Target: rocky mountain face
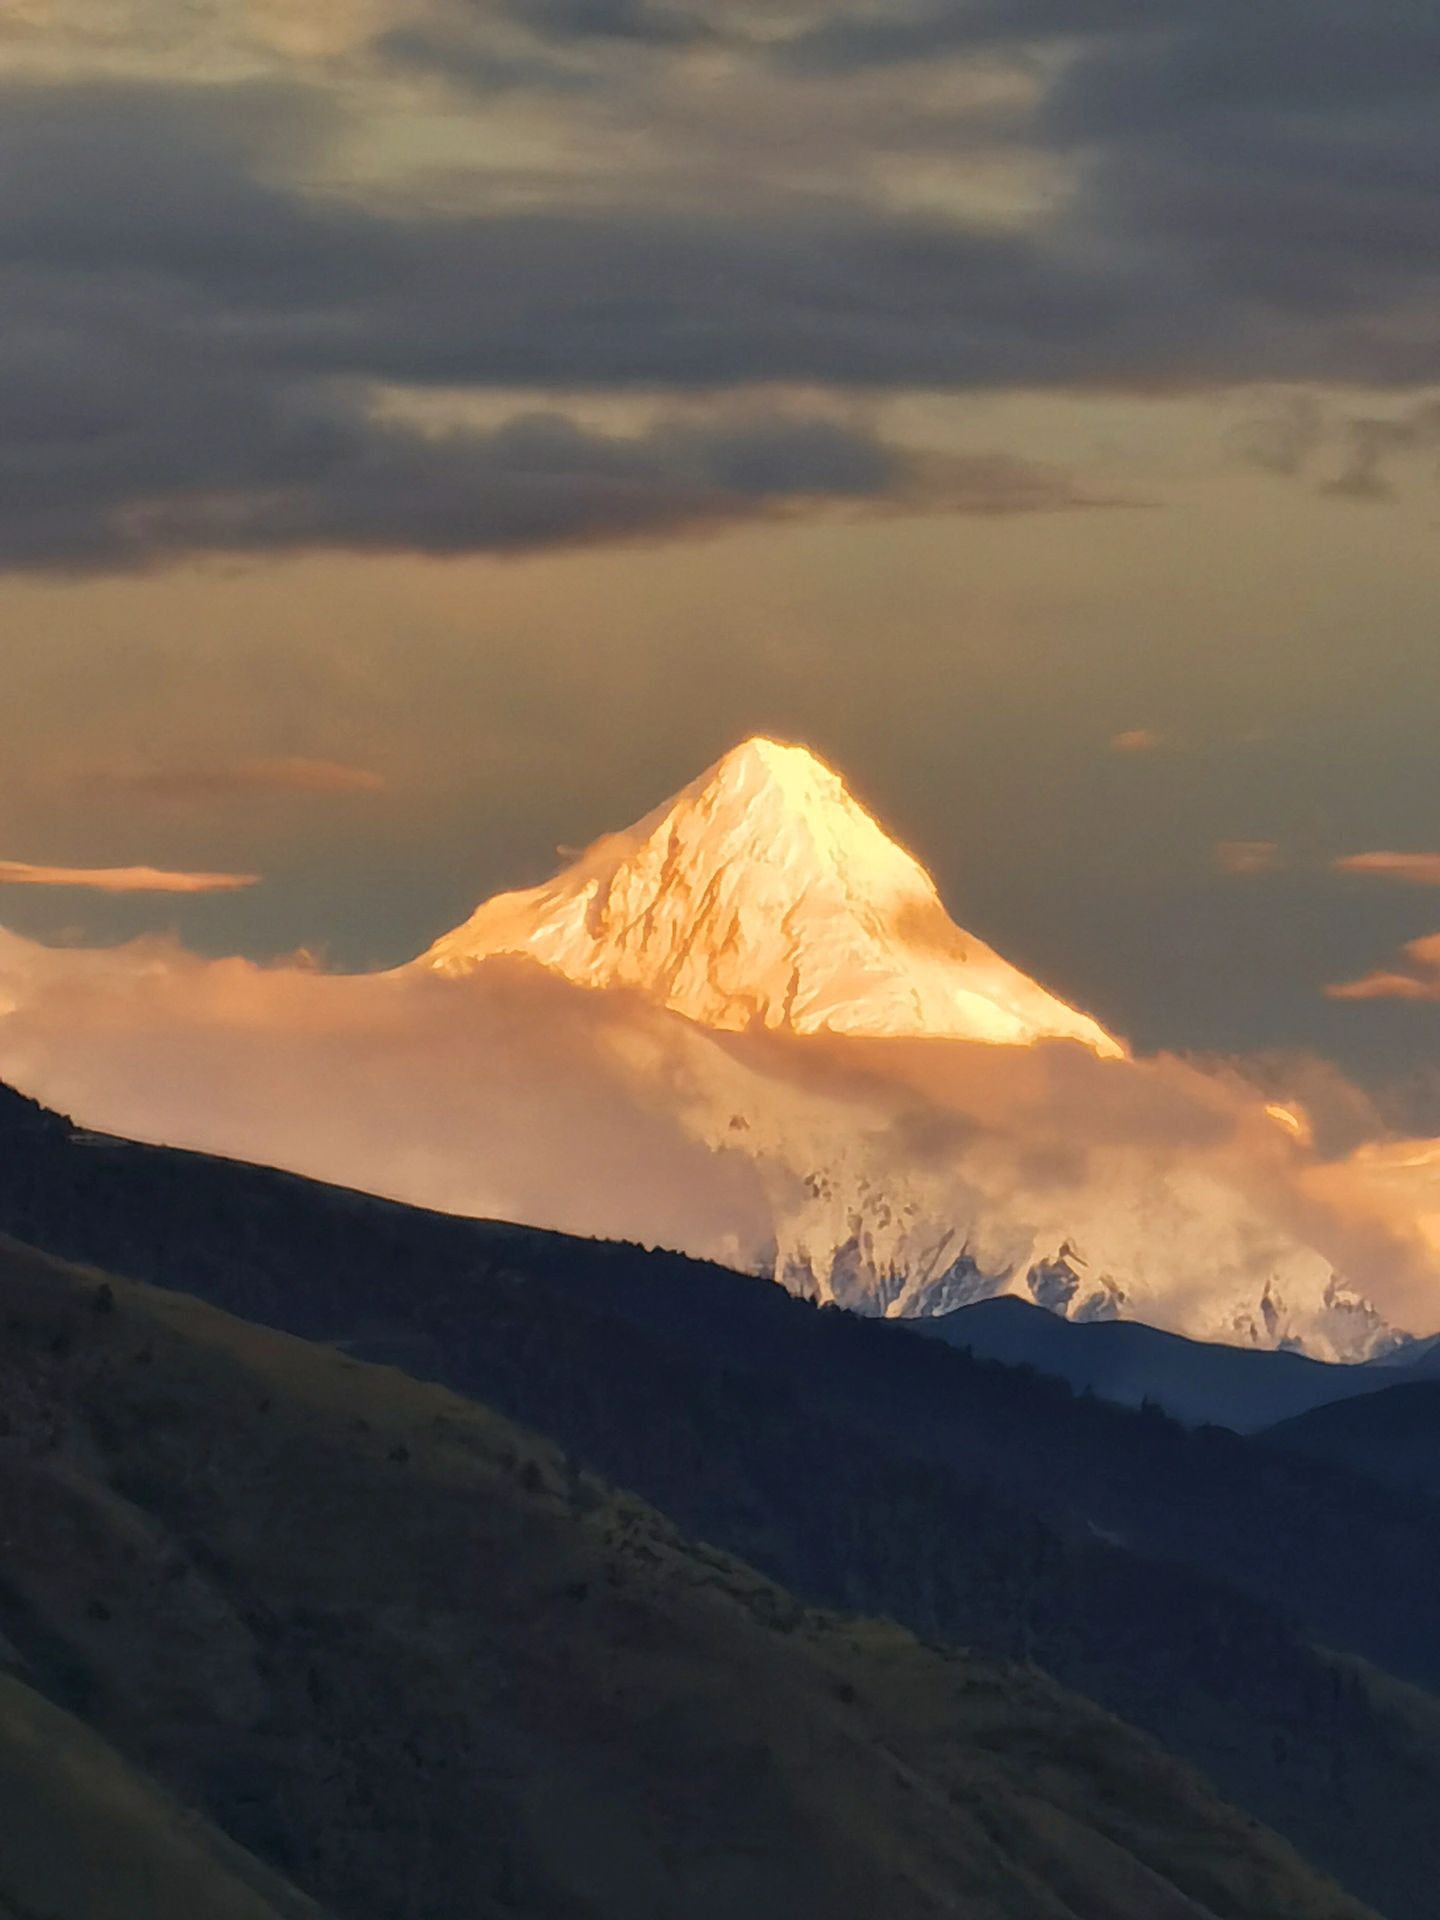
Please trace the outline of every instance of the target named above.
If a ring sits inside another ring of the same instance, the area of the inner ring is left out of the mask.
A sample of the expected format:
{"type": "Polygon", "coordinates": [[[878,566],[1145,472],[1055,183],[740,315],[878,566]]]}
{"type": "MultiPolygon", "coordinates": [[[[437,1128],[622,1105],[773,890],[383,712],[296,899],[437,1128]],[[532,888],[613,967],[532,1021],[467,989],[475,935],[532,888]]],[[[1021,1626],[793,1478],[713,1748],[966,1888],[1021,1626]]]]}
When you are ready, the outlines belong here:
{"type": "Polygon", "coordinates": [[[51,949],[0,934],[0,1074],[94,1127],[270,1164],[424,1206],[671,1248],[773,1276],[795,1294],[880,1316],[927,1316],[1009,1293],[1079,1321],[1133,1319],[1194,1338],[1364,1361],[1440,1326],[1440,1229],[1423,1156],[1323,1158],[1303,1116],[1227,1069],[1141,1055],[954,924],[924,871],[806,750],[752,739],[633,828],[604,838],[550,883],[492,899],[415,962],[381,973],[341,976],[310,966],[208,960],[156,939],[109,951],[51,949]]]}
{"type": "Polygon", "coordinates": [[[419,964],[461,975],[497,955],[525,955],[584,987],[631,987],[708,1027],[736,1031],[756,1025],[793,1033],[946,1038],[1025,1046],[1043,1038],[1070,1038],[1108,1058],[1124,1050],[1097,1022],[1058,999],[951,920],[928,873],[848,793],[841,778],[806,749],[756,736],[737,747],[683,791],[625,832],[603,837],[555,880],[529,891],[499,895],[431,947],[419,964]]]}
{"type": "Polygon", "coordinates": [[[585,989],[626,989],[702,1030],[686,1036],[657,1030],[612,1052],[629,1100],[662,1108],[691,1142],[750,1165],[764,1190],[772,1236],[724,1245],[696,1237],[686,1250],[761,1267],[804,1296],[890,1316],[933,1315],[1008,1292],[1080,1321],[1138,1318],[1197,1337],[1349,1360],[1382,1355],[1398,1338],[1328,1240],[1322,1210],[1307,1224],[1277,1214],[1254,1164],[1278,1171],[1297,1155],[1304,1124],[1284,1109],[1216,1090],[1178,1063],[1133,1062],[1118,1038],[1038,984],[950,919],[932,880],[806,748],[752,738],[630,829],[604,837],[548,884],[491,899],[414,963],[416,969],[477,983],[491,964],[520,956],[585,989]]]}

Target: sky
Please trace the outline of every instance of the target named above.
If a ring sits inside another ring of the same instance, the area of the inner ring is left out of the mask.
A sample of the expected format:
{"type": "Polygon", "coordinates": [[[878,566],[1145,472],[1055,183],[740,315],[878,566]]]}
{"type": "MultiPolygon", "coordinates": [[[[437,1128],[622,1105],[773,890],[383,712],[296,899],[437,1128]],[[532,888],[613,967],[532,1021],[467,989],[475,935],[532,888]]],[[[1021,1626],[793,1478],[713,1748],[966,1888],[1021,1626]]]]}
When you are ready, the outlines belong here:
{"type": "Polygon", "coordinates": [[[1415,0],[888,0],[876,6],[781,0],[13,0],[0,14],[0,559],[0,926],[64,946],[172,932],[201,954],[307,954],[343,970],[403,961],[493,891],[542,879],[571,848],[640,815],[753,731],[810,743],[932,870],[956,919],[1143,1049],[1325,1055],[1372,1089],[1398,1126],[1440,1133],[1440,634],[1440,14],[1415,0]]]}

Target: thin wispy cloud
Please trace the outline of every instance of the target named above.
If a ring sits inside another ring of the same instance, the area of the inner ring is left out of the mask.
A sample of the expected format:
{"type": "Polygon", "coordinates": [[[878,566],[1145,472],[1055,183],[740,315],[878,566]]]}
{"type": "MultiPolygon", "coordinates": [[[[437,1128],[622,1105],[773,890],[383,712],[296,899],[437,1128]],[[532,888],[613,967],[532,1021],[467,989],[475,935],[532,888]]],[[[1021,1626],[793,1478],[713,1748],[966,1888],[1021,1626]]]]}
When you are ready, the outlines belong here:
{"type": "Polygon", "coordinates": [[[166,870],[143,865],[119,867],[87,868],[0,861],[0,886],[21,886],[83,889],[107,893],[154,893],[188,895],[237,891],[259,884],[260,874],[166,870]]]}
{"type": "Polygon", "coordinates": [[[1339,1000],[1364,1000],[1391,999],[1426,1002],[1440,1002],[1440,934],[1431,934],[1408,942],[1402,947],[1397,967],[1379,970],[1350,982],[1340,983],[1326,988],[1328,997],[1339,1000]]]}
{"type": "Polygon", "coordinates": [[[366,767],[328,759],[300,756],[259,757],[215,766],[154,766],[104,769],[86,777],[85,784],[138,796],[178,802],[201,802],[267,794],[318,795],[353,795],[382,793],[388,784],[381,774],[366,767]]]}
{"type": "Polygon", "coordinates": [[[1372,875],[1415,886],[1440,886],[1440,852],[1402,852],[1379,850],[1339,857],[1331,863],[1333,871],[1343,874],[1372,875]]]}
{"type": "Polygon", "coordinates": [[[1281,865],[1281,851],[1277,841],[1261,839],[1237,839],[1219,841],[1213,852],[1214,865],[1223,873],[1234,876],[1256,876],[1273,872],[1281,865]]]}

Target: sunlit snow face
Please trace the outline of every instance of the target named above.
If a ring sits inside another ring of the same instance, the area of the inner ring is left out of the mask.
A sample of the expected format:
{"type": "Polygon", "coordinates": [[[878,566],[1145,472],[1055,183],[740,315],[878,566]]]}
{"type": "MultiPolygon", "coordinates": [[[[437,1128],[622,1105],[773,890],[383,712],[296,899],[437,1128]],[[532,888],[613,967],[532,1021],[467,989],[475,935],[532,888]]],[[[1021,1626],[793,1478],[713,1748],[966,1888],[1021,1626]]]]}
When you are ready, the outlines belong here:
{"type": "Polygon", "coordinates": [[[1421,1212],[1364,1158],[1330,1165],[1312,1151],[1302,1110],[1172,1059],[1134,1060],[1088,1018],[1066,1007],[949,920],[927,875],[805,750],[751,740],[627,833],[607,836],[550,885],[489,902],[418,962],[381,975],[334,976],[309,968],[203,961],[161,942],[101,953],[55,952],[9,937],[0,948],[0,1071],[95,1123],[281,1164],[432,1205],[650,1241],[773,1271],[790,1286],[872,1311],[926,1313],[1008,1287],[1084,1315],[1122,1313],[1211,1338],[1302,1345],[1327,1357],[1362,1357],[1390,1337],[1384,1310],[1420,1328],[1440,1314],[1440,1267],[1421,1212]]]}
{"type": "Polygon", "coordinates": [[[422,964],[457,975],[496,953],[526,954],[581,986],[634,986],[705,1026],[735,1031],[754,1025],[797,1032],[966,1039],[1013,1045],[1066,1036],[1113,1057],[1123,1050],[1097,1023],[1060,1002],[950,920],[928,875],[847,792],[841,778],[804,748],[757,737],[741,744],[683,792],[623,834],[608,836],[558,879],[526,893],[499,896],[429,950],[422,964]]]}

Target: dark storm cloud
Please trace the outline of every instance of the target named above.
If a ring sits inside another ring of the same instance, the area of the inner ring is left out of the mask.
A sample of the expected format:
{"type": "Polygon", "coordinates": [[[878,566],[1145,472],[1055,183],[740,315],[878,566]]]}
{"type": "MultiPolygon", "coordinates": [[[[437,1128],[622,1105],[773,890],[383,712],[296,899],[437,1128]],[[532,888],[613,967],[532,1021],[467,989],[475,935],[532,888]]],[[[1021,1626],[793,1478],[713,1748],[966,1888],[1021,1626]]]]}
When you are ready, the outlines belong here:
{"type": "Polygon", "coordinates": [[[815,72],[847,72],[985,51],[1058,47],[1072,55],[1071,97],[1085,97],[1120,117],[1247,100],[1265,106],[1343,104],[1370,97],[1388,101],[1400,93],[1428,94],[1433,88],[1433,65],[1440,42],[1440,24],[1422,0],[1376,0],[1364,9],[1342,0],[1144,0],[909,0],[878,10],[832,8],[809,26],[771,44],[772,59],[815,72]]]}
{"type": "Polygon", "coordinates": [[[546,53],[500,53],[486,40],[461,26],[440,22],[422,22],[388,31],[375,42],[373,52],[384,64],[399,70],[436,76],[479,98],[531,91],[561,93],[590,91],[597,79],[583,69],[561,65],[546,53]]]}
{"type": "MultiPolygon", "coordinates": [[[[1011,228],[908,214],[852,191],[731,191],[715,157],[672,196],[615,175],[599,198],[559,181],[537,202],[452,213],[310,193],[299,185],[342,122],[336,102],[314,88],[0,85],[0,557],[12,564],[120,565],[187,548],[330,544],[457,552],[672,533],[813,501],[932,501],[985,511],[1065,504],[1075,490],[1010,462],[936,475],[863,432],[809,419],[675,426],[629,437],[582,430],[557,416],[438,436],[375,411],[377,388],[711,390],[770,382],[881,388],[1116,387],[1140,392],[1248,382],[1422,384],[1440,377],[1440,18],[1420,7],[1174,0],[1138,5],[982,0],[864,19],[837,16],[760,60],[808,89],[904,58],[995,50],[1022,63],[1052,41],[1064,54],[1002,138],[1070,166],[1074,190],[1048,214],[1011,228]]],[[[486,41],[494,9],[450,8],[381,43],[381,55],[421,59],[424,33],[466,30],[473,59],[514,63],[516,47],[555,47],[570,85],[602,85],[586,47],[680,48],[712,33],[688,9],[630,0],[515,0],[510,41],[486,41]]],[[[1431,444],[1433,415],[1356,422],[1339,483],[1352,493],[1383,493],[1391,457],[1431,444]]],[[[1272,464],[1301,464],[1290,433],[1258,450],[1272,464]]]]}
{"type": "MultiPolygon", "coordinates": [[[[1440,290],[1440,176],[1440,115],[1384,115],[1372,128],[1252,115],[1221,127],[1203,113],[1142,137],[1120,118],[1051,217],[1017,230],[905,215],[850,196],[778,191],[762,204],[713,182],[696,205],[653,205],[613,182],[600,206],[567,206],[563,188],[547,205],[462,215],[372,210],[287,189],[276,158],[329,131],[330,107],[311,94],[99,88],[53,91],[9,87],[0,98],[0,263],[9,311],[48,301],[109,334],[161,325],[195,351],[221,346],[228,362],[306,376],[464,385],[705,387],[770,380],[885,386],[1127,385],[1137,389],[1252,380],[1398,382],[1440,376],[1434,309],[1440,290]]],[[[1041,106],[1036,137],[1076,139],[1081,81],[1075,70],[1041,106]]],[[[1150,77],[1175,36],[1155,28],[1134,37],[1151,49],[1150,77]]]]}
{"type": "Polygon", "coordinates": [[[1064,158],[1077,168],[1082,190],[1066,214],[1074,239],[1094,242],[1110,270],[1144,259],[1157,285],[1182,291],[1209,317],[1236,378],[1265,377],[1286,354],[1294,377],[1406,383],[1434,378],[1440,249],[1440,11],[1412,0],[1265,0],[1149,0],[1132,5],[1116,0],[952,0],[947,4],[824,20],[777,51],[776,59],[817,79],[982,52],[1029,67],[1038,92],[1033,110],[1015,113],[1009,136],[1018,148],[1064,158]],[[1054,70],[1047,80],[1033,61],[1042,47],[1054,70]]]}
{"type": "MultiPolygon", "coordinates": [[[[30,384],[8,408],[0,368],[0,413],[11,430],[0,444],[0,482],[9,505],[0,523],[0,557],[15,565],[131,566],[177,552],[332,547],[447,553],[521,551],[556,545],[676,534],[816,504],[879,505],[902,497],[985,510],[985,490],[963,499],[936,474],[933,484],[877,439],[832,422],[775,415],[713,424],[665,423],[633,436],[589,431],[556,413],[528,414],[494,429],[434,433],[373,415],[358,394],[328,394],[260,375],[216,377],[202,365],[177,369],[163,353],[147,366],[127,365],[124,383],[77,429],[74,393],[62,390],[48,415],[30,384]],[[14,418],[28,406],[30,432],[14,418]]],[[[1033,499],[1016,497],[1013,479],[997,471],[989,496],[998,510],[1064,504],[1054,487],[1037,478],[1033,499]]]]}
{"type": "Polygon", "coordinates": [[[716,33],[701,13],[651,0],[505,0],[505,13],[534,33],[559,39],[599,39],[663,46],[690,46],[711,40],[716,33]]]}
{"type": "MultiPolygon", "coordinates": [[[[163,364],[182,382],[189,359],[208,358],[216,374],[487,386],[713,386],[775,379],[883,386],[1159,379],[1182,363],[1218,356],[1212,323],[1187,286],[1156,284],[1145,263],[1051,245],[1048,238],[897,217],[847,202],[778,194],[773,205],[663,209],[620,201],[597,211],[544,210],[456,216],[384,213],[306,196],[263,177],[274,165],[268,141],[245,146],[237,130],[266,116],[219,111],[212,137],[206,100],[141,91],[57,93],[15,88],[0,94],[0,260],[12,358],[74,357],[83,393],[113,390],[112,370],[84,372],[97,340],[106,360],[164,343],[163,364]]],[[[41,387],[41,406],[87,405],[41,387]]]]}
{"type": "MultiPolygon", "coordinates": [[[[0,562],[33,567],[125,567],[189,551],[340,547],[455,554],[673,535],[815,506],[934,506],[973,512],[1022,512],[1086,503],[1063,475],[999,457],[922,461],[837,420],[772,410],[665,420],[632,434],[585,429],[556,411],[528,413],[496,427],[431,431],[377,409],[359,374],[415,375],[448,363],[462,345],[463,321],[438,349],[422,328],[426,301],[444,289],[411,277],[391,320],[376,318],[391,297],[385,265],[397,238],[385,225],[288,204],[272,190],[241,186],[208,196],[220,227],[192,222],[194,176],[182,183],[173,224],[158,173],[137,199],[136,152],[142,180],[153,147],[112,148],[108,189],[87,198],[94,233],[74,213],[55,238],[56,263],[43,272],[32,257],[0,275],[11,326],[0,340],[0,562]],[[341,284],[373,287],[373,303],[319,302],[312,260],[336,250],[352,263],[341,284]],[[127,271],[116,266],[106,212],[111,199],[130,207],[127,271]],[[224,256],[225,207],[255,246],[224,256]],[[274,226],[252,216],[267,193],[278,203],[274,226]],[[415,342],[405,336],[406,299],[414,299],[415,342]]],[[[0,194],[0,246],[17,229],[0,194]]]]}
{"type": "Polygon", "coordinates": [[[523,91],[574,93],[592,91],[603,84],[602,77],[572,55],[611,48],[624,53],[672,53],[722,42],[723,33],[701,13],[648,0],[503,0],[499,7],[476,0],[443,0],[423,14],[378,36],[371,49],[382,64],[437,76],[480,97],[523,91]],[[515,28],[519,41],[497,41],[496,22],[515,28]]]}
{"type": "MultiPolygon", "coordinates": [[[[1387,110],[1434,97],[1440,48],[1440,18],[1421,0],[1375,0],[1363,9],[1343,0],[1209,0],[1148,0],[1136,7],[1043,5],[1027,9],[1031,16],[1049,15],[1051,33],[1068,40],[1076,54],[1054,96],[1053,121],[1071,132],[1110,138],[1137,127],[1174,126],[1175,120],[1219,113],[1387,110]]],[[[1015,23],[1027,10],[1005,7],[1001,16],[1015,23]]]]}
{"type": "Polygon", "coordinates": [[[798,502],[873,502],[889,496],[901,483],[901,461],[875,441],[836,425],[774,418],[747,425],[665,425],[634,437],[590,432],[557,414],[526,415],[491,432],[461,431],[435,435],[354,415],[333,420],[326,457],[314,470],[267,489],[264,474],[218,502],[183,497],[157,506],[138,526],[148,545],[203,548],[370,547],[441,553],[524,551],[549,546],[672,534],[753,518],[798,502]]]}
{"type": "MultiPolygon", "coordinates": [[[[1001,458],[919,462],[859,428],[781,412],[660,425],[632,436],[581,429],[558,414],[534,414],[491,430],[427,431],[374,409],[375,383],[504,385],[666,383],[697,387],[770,370],[883,378],[906,295],[874,283],[884,254],[912,289],[944,267],[922,236],[893,236],[852,217],[807,235],[803,225],[534,215],[454,220],[380,215],[285,188],[263,176],[276,151],[303,156],[306,101],[265,90],[11,89],[0,101],[0,291],[9,323],[0,339],[0,558],[13,565],[116,567],[184,551],[335,545],[461,554],[678,533],[814,503],[929,504],[982,512],[1045,509],[1081,501],[1064,477],[1001,458]]],[[[972,275],[972,328],[989,332],[993,352],[1016,313],[993,245],[990,291],[972,275]]],[[[951,353],[949,321],[932,325],[930,353],[951,353]]]]}

